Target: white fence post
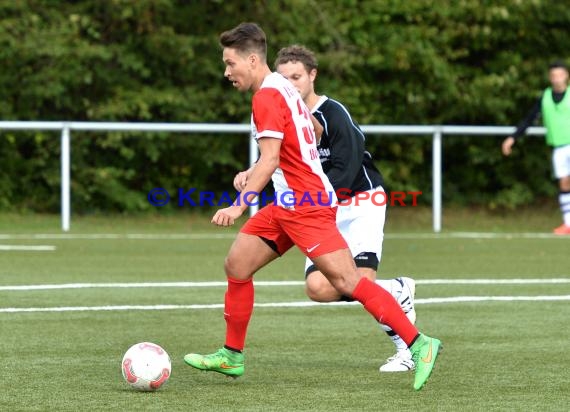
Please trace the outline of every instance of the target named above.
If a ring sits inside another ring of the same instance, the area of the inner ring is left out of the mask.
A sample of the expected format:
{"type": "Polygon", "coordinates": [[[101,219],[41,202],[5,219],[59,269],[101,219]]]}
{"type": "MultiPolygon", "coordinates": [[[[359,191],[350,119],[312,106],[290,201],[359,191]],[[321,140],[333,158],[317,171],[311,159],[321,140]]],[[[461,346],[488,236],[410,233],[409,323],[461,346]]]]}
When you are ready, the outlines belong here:
{"type": "Polygon", "coordinates": [[[64,124],[61,135],[61,214],[62,230],[66,232],[70,230],[70,129],[68,124],[64,124]]]}
{"type": "Polygon", "coordinates": [[[433,135],[432,152],[432,158],[433,172],[432,176],[433,182],[432,205],[433,219],[433,229],[435,233],[441,232],[442,226],[442,131],[441,127],[437,127],[433,135]]]}
{"type": "MultiPolygon", "coordinates": [[[[250,167],[254,165],[258,158],[259,154],[258,146],[256,141],[254,137],[250,135],[249,143],[250,141],[249,148],[249,165],[250,167]]],[[[249,208],[249,213],[250,217],[256,214],[259,209],[259,203],[253,203],[249,208]]],[[[258,202],[262,200],[258,197],[258,202]]]]}

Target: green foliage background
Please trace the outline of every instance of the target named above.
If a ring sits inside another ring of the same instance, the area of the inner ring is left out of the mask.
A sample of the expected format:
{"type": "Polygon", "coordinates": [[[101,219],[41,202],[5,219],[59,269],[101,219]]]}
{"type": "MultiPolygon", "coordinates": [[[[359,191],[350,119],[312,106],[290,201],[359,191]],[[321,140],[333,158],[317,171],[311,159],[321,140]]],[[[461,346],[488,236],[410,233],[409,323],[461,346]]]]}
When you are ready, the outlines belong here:
{"type": "MultiPolygon", "coordinates": [[[[514,125],[523,117],[546,84],[546,67],[551,60],[568,58],[567,40],[570,36],[570,8],[563,2],[544,0],[438,0],[326,1],[306,0],[272,1],[90,0],[0,0],[0,120],[57,120],[248,123],[250,112],[250,96],[237,93],[223,77],[223,67],[217,40],[219,33],[246,20],[260,23],[268,35],[271,63],[280,47],[301,42],[316,51],[321,64],[316,90],[342,101],[360,124],[437,124],[514,125]]],[[[234,172],[247,166],[247,136],[74,132],[72,136],[72,198],[74,212],[150,210],[145,194],[153,187],[230,190],[234,172]]],[[[502,157],[499,148],[501,137],[450,137],[444,143],[444,195],[447,202],[510,208],[551,197],[557,190],[551,176],[549,150],[541,139],[526,139],[509,160],[502,157]]],[[[57,133],[0,131],[0,210],[57,211],[59,206],[59,140],[57,133]]],[[[431,142],[428,137],[369,137],[368,144],[391,187],[398,190],[424,190],[426,203],[431,186],[431,142]]]]}

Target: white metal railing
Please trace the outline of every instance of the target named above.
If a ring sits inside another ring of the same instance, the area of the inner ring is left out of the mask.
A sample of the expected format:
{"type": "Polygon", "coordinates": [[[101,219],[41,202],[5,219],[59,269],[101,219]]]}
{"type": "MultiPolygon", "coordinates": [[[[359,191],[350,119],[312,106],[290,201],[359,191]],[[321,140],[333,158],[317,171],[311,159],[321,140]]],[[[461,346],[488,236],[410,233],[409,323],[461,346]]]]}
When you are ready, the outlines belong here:
{"type": "MultiPolygon", "coordinates": [[[[0,121],[0,130],[59,130],[61,134],[61,214],[62,230],[67,232],[70,228],[71,201],[70,184],[70,166],[71,162],[70,143],[72,130],[91,131],[127,131],[160,132],[211,133],[250,133],[251,129],[250,124],[214,124],[192,123],[140,123],[51,121],[0,121]]],[[[366,125],[361,127],[366,135],[378,134],[385,135],[432,135],[432,192],[433,228],[434,232],[440,232],[442,228],[442,145],[443,135],[484,135],[507,136],[513,133],[515,128],[507,126],[454,126],[432,125],[428,126],[408,125],[366,125]]],[[[251,165],[257,158],[257,147],[254,140],[250,139],[249,155],[251,165]]],[[[527,133],[531,135],[545,135],[545,129],[541,127],[530,127],[527,133]]],[[[254,214],[258,207],[250,207],[250,213],[254,214]]]]}

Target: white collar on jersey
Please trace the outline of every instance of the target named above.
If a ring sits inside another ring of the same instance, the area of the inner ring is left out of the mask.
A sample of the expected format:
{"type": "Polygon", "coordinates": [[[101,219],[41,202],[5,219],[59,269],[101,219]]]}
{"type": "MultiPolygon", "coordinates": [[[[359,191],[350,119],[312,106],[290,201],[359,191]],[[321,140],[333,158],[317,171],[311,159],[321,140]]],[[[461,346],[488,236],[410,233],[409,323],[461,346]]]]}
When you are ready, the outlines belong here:
{"type": "Polygon", "coordinates": [[[314,106],[311,110],[311,113],[315,113],[319,108],[328,98],[326,95],[322,95],[314,106]]]}

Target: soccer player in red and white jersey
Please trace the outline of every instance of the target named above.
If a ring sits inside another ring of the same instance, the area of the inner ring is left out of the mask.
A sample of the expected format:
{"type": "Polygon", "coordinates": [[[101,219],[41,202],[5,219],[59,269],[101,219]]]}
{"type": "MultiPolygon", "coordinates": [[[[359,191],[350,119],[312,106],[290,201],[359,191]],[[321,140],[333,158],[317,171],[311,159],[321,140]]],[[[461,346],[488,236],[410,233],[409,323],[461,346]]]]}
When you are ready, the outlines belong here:
{"type": "Polygon", "coordinates": [[[224,347],[210,355],[189,354],[184,357],[186,363],[198,369],[218,372],[235,378],[244,374],[244,348],[248,324],[253,310],[254,297],[253,276],[258,270],[284,253],[295,244],[312,261],[340,293],[359,301],[374,318],[392,328],[409,346],[416,365],[414,388],[420,390],[431,374],[441,345],[440,341],[420,333],[408,319],[397,302],[389,293],[373,282],[359,275],[348,247],[336,226],[336,199],[332,187],[321,166],[316,146],[314,131],[309,110],[292,84],[278,73],[273,73],[267,64],[266,56],[267,50],[265,32],[255,23],[243,23],[220,35],[220,43],[223,48],[224,74],[240,92],[253,91],[252,118],[260,153],[259,161],[249,175],[243,193],[232,206],[217,211],[211,222],[220,226],[230,226],[241,216],[257,193],[261,192],[271,178],[275,187],[277,203],[265,206],[242,227],[224,260],[228,286],[225,296],[224,317],[226,321],[226,337],[224,347]],[[281,195],[285,192],[289,194],[287,202],[281,195]]]}

